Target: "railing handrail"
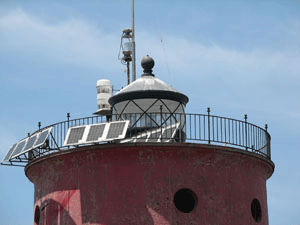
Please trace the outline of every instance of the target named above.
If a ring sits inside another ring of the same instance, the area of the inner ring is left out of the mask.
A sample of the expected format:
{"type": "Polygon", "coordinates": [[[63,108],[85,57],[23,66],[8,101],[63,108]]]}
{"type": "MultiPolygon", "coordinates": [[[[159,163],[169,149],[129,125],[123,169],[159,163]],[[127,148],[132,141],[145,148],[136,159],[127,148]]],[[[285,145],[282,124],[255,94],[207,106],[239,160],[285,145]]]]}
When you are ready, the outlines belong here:
{"type": "MultiPolygon", "coordinates": [[[[71,120],[67,120],[61,121],[50,125],[44,126],[46,127],[41,128],[41,130],[48,128],[61,123],[70,122],[77,120],[80,120],[94,118],[100,118],[104,116],[90,116],[88,117],[84,117],[76,118],[71,120]]],[[[231,118],[221,116],[211,115],[211,114],[208,116],[212,117],[217,118],[227,119],[243,123],[246,123],[244,122],[246,121],[242,120],[231,118]]],[[[207,116],[209,115],[207,114],[189,113],[173,113],[175,114],[186,115],[203,116],[207,116]]],[[[247,124],[248,124],[259,129],[261,129],[268,133],[265,129],[252,123],[247,122],[247,124]]],[[[140,113],[126,113],[129,114],[142,114],[140,113]]],[[[153,114],[161,114],[156,112],[154,113],[150,113],[153,114]]],[[[34,133],[38,132],[40,130],[36,130],[34,133]]],[[[115,115],[122,115],[120,114],[112,114],[115,115]]],[[[165,114],[170,114],[168,113],[162,113],[165,114]]]]}
{"type": "MultiPolygon", "coordinates": [[[[255,129],[255,132],[262,132],[267,140],[270,136],[267,130],[254,124],[244,120],[230,118],[222,116],[218,116],[210,114],[185,113],[184,113],[174,113],[174,115],[179,117],[184,116],[186,120],[188,117],[203,118],[207,120],[209,117],[209,121],[204,121],[204,124],[200,126],[208,126],[206,130],[210,130],[209,134],[205,129],[206,135],[213,136],[214,129],[218,129],[218,124],[216,127],[216,120],[220,123],[222,122],[225,127],[227,124],[230,129],[232,125],[228,125],[230,123],[235,123],[240,125],[238,126],[243,126],[242,130],[243,134],[238,138],[241,138],[246,135],[247,132],[247,138],[244,139],[239,141],[241,144],[234,143],[229,140],[224,139],[224,141],[211,137],[212,138],[207,139],[207,137],[203,138],[198,138],[191,136],[187,136],[186,141],[210,141],[213,143],[225,143],[231,145],[248,148],[252,149],[251,148],[251,142],[244,144],[244,143],[248,137],[253,138],[253,132],[251,130],[255,129]]],[[[60,122],[49,125],[43,128],[42,129],[68,123],[69,127],[80,125],[89,124],[94,124],[100,122],[106,122],[104,116],[91,116],[85,117],[77,118],[69,120],[65,120],[60,122]]],[[[127,115],[132,116],[137,116],[142,114],[140,113],[129,113],[125,114],[114,114],[111,116],[121,118],[121,116],[127,115]]],[[[236,130],[232,131],[228,130],[222,134],[230,136],[234,134],[231,132],[237,132],[236,130]]],[[[185,121],[185,129],[187,130],[191,127],[187,127],[196,121],[189,122],[185,121]]],[[[161,111],[156,113],[151,113],[151,115],[157,115],[157,116],[161,114],[161,111]]],[[[269,144],[266,139],[266,147],[269,148],[269,144]]],[[[163,115],[169,114],[171,113],[163,113],[163,115]]],[[[265,145],[260,145],[265,147],[265,145]]],[[[261,149],[257,148],[256,150],[261,149]]]]}
{"type": "MultiPolygon", "coordinates": [[[[179,135],[175,138],[175,135],[172,140],[176,140],[178,142],[188,142],[193,143],[198,142],[208,144],[214,144],[218,145],[223,144],[242,150],[250,151],[260,155],[268,159],[271,159],[270,141],[271,137],[267,130],[260,127],[247,121],[247,115],[245,115],[245,120],[234,119],[221,116],[211,115],[209,109],[207,114],[185,113],[164,113],[160,112],[148,114],[137,113],[117,114],[111,115],[111,121],[114,121],[114,117],[120,119],[124,118],[128,119],[136,126],[132,127],[129,127],[131,131],[137,128],[141,128],[137,122],[137,118],[142,118],[141,115],[145,118],[149,117],[148,122],[147,120],[143,121],[145,126],[154,121],[156,128],[168,125],[167,121],[168,119],[170,123],[179,122],[180,126],[176,128],[179,135]]],[[[63,121],[52,124],[41,128],[39,122],[39,129],[32,134],[34,134],[50,127],[53,127],[49,141],[48,151],[44,152],[42,151],[43,154],[48,154],[54,151],[73,148],[64,146],[64,143],[69,126],[70,127],[81,125],[89,125],[98,123],[107,122],[107,118],[104,116],[93,116],[71,119],[68,113],[68,119],[63,121]]],[[[161,133],[160,141],[162,141],[163,134],[161,133]]],[[[22,158],[18,158],[17,160],[22,161],[22,158]]],[[[29,158],[25,156],[26,161],[29,158]]],[[[131,135],[129,138],[134,139],[131,135]]],[[[129,135],[134,134],[129,132],[129,135]]]]}

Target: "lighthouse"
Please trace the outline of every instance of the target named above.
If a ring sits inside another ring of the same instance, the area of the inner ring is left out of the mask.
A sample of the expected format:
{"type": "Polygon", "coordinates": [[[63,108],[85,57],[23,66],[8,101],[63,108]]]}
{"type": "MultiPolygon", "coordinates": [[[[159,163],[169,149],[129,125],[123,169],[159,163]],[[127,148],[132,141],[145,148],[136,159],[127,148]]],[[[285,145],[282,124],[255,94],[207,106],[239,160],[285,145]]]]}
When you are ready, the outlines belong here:
{"type": "Polygon", "coordinates": [[[12,143],[1,163],[3,165],[24,167],[25,175],[34,185],[34,199],[32,220],[34,225],[195,225],[204,224],[227,225],[231,224],[268,225],[268,211],[266,181],[272,176],[275,166],[271,159],[271,138],[266,125],[261,127],[249,122],[246,113],[243,118],[235,119],[217,115],[213,115],[209,107],[205,113],[186,113],[186,107],[189,102],[188,93],[180,93],[180,87],[174,88],[160,79],[161,74],[155,73],[155,60],[148,54],[141,59],[142,73],[136,78],[134,13],[134,4],[132,4],[132,28],[123,30],[120,50],[125,56],[119,58],[123,64],[127,66],[127,85],[116,92],[110,81],[105,78],[97,81],[97,110],[94,115],[81,118],[70,119],[69,112],[66,120],[42,127],[39,121],[37,130],[26,135],[16,143],[12,143]],[[132,67],[132,78],[130,82],[130,62],[132,67]]]}
{"type": "Polygon", "coordinates": [[[209,108],[206,114],[186,113],[185,108],[189,100],[187,96],[159,79],[155,74],[155,60],[147,55],[141,61],[143,72],[140,77],[115,94],[110,96],[110,84],[108,80],[103,80],[97,83],[98,94],[104,92],[107,99],[98,96],[98,111],[105,111],[102,115],[63,121],[39,129],[11,146],[2,163],[6,165],[24,165],[26,177],[34,184],[34,210],[33,225],[56,224],[87,224],[100,225],[123,224],[236,224],[268,224],[268,213],[266,187],[266,181],[274,172],[274,164],[271,160],[270,137],[266,127],[262,128],[248,122],[246,114],[243,120],[239,120],[212,115],[209,108]]]}

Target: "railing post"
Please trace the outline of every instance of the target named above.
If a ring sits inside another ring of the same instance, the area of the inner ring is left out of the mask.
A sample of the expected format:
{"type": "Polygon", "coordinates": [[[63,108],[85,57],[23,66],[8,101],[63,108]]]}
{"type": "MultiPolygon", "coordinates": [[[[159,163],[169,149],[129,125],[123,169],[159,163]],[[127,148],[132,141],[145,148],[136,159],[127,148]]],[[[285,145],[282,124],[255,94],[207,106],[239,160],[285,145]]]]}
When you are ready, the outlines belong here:
{"type": "Polygon", "coordinates": [[[210,107],[207,108],[208,118],[208,143],[209,145],[211,141],[210,140],[210,107]]]}
{"type": "Polygon", "coordinates": [[[179,114],[180,116],[180,127],[179,138],[180,142],[184,142],[183,138],[185,138],[183,135],[184,130],[182,130],[186,128],[186,122],[187,118],[186,117],[186,113],[181,113],[179,114]],[[184,118],[181,117],[185,116],[184,117],[184,118]],[[183,122],[182,120],[183,118],[183,122]]]}
{"type": "MultiPolygon", "coordinates": [[[[28,160],[31,160],[33,158],[33,154],[32,151],[29,151],[28,154],[28,160]]],[[[28,139],[30,137],[30,133],[28,133],[28,139]]],[[[40,123],[41,122],[37,123],[40,124],[40,123]]]]}
{"type": "MultiPolygon", "coordinates": [[[[70,113],[67,113],[67,120],[68,128],[69,130],[69,125],[70,117],[70,113]]],[[[68,149],[70,149],[70,146],[68,146],[68,149]]]]}
{"type": "Polygon", "coordinates": [[[69,123],[70,119],[69,121],[70,117],[70,113],[67,113],[67,117],[68,129],[69,127],[69,123]]]}
{"type": "Polygon", "coordinates": [[[246,142],[248,142],[247,138],[248,139],[247,129],[248,131],[247,121],[248,117],[246,113],[244,116],[245,122],[245,136],[246,148],[247,151],[248,147],[247,145],[249,144],[246,142]]]}
{"type": "Polygon", "coordinates": [[[161,125],[160,123],[161,129],[161,143],[162,141],[162,113],[163,107],[164,106],[160,105],[160,111],[161,125]]]}
{"type": "Polygon", "coordinates": [[[266,139],[267,143],[267,156],[270,160],[271,158],[270,143],[270,136],[268,132],[268,124],[265,124],[266,139]]]}
{"type": "Polygon", "coordinates": [[[182,124],[181,126],[182,122],[181,124],[181,118],[182,114],[181,113],[177,114],[176,112],[175,118],[178,114],[179,116],[179,127],[177,128],[179,128],[178,132],[179,130],[178,134],[178,138],[179,140],[177,141],[181,142],[181,133],[182,127],[181,129],[182,124]]]}

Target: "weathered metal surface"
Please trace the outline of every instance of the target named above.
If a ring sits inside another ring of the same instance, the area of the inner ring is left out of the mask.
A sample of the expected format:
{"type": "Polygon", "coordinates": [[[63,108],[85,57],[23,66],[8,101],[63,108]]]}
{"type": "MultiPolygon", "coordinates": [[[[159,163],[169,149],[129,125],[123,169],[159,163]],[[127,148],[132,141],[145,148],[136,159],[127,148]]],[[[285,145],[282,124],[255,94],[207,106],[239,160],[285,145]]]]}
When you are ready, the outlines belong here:
{"type": "Polygon", "coordinates": [[[266,188],[266,180],[273,174],[274,165],[268,160],[253,153],[237,151],[232,148],[210,145],[188,144],[130,144],[119,145],[112,144],[84,147],[52,154],[32,161],[25,169],[27,177],[35,184],[35,196],[34,207],[38,206],[40,210],[39,224],[91,224],[95,225],[130,224],[220,224],[258,224],[252,216],[251,203],[254,199],[258,199],[261,206],[261,220],[259,224],[264,225],[268,224],[268,218],[266,188]],[[188,213],[183,213],[176,208],[174,202],[174,196],[177,191],[184,188],[192,190],[197,197],[195,209],[188,213]]]}

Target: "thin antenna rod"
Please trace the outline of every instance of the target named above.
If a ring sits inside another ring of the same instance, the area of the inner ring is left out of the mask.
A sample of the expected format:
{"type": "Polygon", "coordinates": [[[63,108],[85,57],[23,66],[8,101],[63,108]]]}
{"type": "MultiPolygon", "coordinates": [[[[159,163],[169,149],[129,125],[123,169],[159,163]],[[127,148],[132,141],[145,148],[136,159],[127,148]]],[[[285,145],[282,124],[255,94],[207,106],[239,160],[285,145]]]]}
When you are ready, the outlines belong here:
{"type": "Polygon", "coordinates": [[[134,0],[132,0],[132,81],[133,83],[136,79],[136,63],[135,46],[135,33],[134,16],[134,0]]]}
{"type": "Polygon", "coordinates": [[[129,60],[127,63],[127,85],[131,84],[130,83],[130,71],[129,60]]]}

